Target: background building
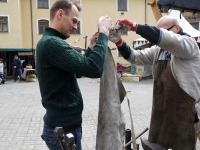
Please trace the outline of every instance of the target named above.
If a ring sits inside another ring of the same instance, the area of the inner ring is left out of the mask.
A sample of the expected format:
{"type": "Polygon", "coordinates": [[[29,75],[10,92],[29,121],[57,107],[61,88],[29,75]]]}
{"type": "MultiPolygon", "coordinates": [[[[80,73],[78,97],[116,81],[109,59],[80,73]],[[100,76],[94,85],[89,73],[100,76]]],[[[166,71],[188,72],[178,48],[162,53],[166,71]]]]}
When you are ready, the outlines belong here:
{"type": "Polygon", "coordinates": [[[31,31],[32,29],[31,25],[30,4],[29,0],[0,0],[0,44],[0,57],[4,59],[3,60],[5,65],[5,69],[6,73],[8,76],[12,76],[13,72],[12,64],[14,56],[15,55],[19,55],[19,56],[21,60],[25,60],[26,63],[30,63],[34,66],[33,48],[34,48],[32,40],[33,35],[31,31]]]}
{"type": "MultiPolygon", "coordinates": [[[[12,61],[15,54],[19,54],[21,59],[25,60],[26,63],[30,63],[34,66],[34,59],[32,55],[35,51],[36,44],[42,36],[45,28],[49,26],[49,9],[56,0],[0,0],[0,43],[0,55],[4,60],[8,74],[8,75],[12,75],[12,61]]],[[[87,47],[92,34],[97,31],[98,18],[103,15],[109,15],[112,19],[114,24],[118,19],[122,18],[126,18],[143,24],[146,23],[153,25],[155,24],[155,20],[150,6],[148,6],[146,0],[75,0],[81,5],[82,9],[80,16],[80,21],[78,30],[66,41],[73,46],[77,46],[83,48],[87,47]]],[[[134,39],[138,38],[139,36],[132,32],[128,32],[123,35],[123,38],[128,44],[132,45],[134,39]]],[[[115,61],[125,64],[129,64],[125,60],[121,58],[116,50],[112,51],[115,61]]],[[[108,46],[112,49],[116,49],[114,43],[113,45],[110,41],[108,46]]]]}
{"type": "MultiPolygon", "coordinates": [[[[53,4],[57,0],[0,0],[0,55],[4,60],[4,61],[8,75],[12,75],[12,61],[15,54],[18,54],[21,59],[25,61],[26,64],[32,64],[34,68],[34,59],[33,54],[34,54],[37,43],[42,36],[45,28],[49,26],[49,10],[53,4]]],[[[108,15],[112,18],[113,24],[120,18],[126,18],[133,21],[143,24],[155,25],[156,21],[152,11],[151,6],[147,5],[148,0],[73,0],[81,5],[82,10],[80,14],[80,20],[78,30],[74,32],[71,36],[67,41],[69,43],[73,46],[80,47],[84,49],[88,46],[90,38],[93,33],[97,31],[98,18],[104,15],[108,15]]],[[[112,53],[114,57],[116,63],[118,62],[128,66],[129,63],[122,58],[116,49],[116,47],[113,43],[109,42],[109,47],[113,50],[112,53]]],[[[123,33],[123,39],[131,46],[133,46],[133,41],[140,37],[133,32],[123,33]]],[[[198,22],[193,24],[199,28],[199,20],[194,20],[194,17],[190,14],[186,14],[191,21],[198,22]]],[[[163,10],[161,11],[165,12],[168,10],[163,10]]]]}

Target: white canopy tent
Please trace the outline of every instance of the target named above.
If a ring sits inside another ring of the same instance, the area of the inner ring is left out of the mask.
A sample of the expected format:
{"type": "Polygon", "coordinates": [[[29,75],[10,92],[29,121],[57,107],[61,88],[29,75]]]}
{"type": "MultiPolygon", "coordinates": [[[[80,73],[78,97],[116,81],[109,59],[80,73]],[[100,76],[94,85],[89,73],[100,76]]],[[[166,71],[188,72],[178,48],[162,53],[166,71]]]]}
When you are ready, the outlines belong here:
{"type": "MultiPolygon", "coordinates": [[[[180,11],[176,10],[169,10],[169,15],[170,15],[176,18],[178,21],[184,32],[188,34],[192,37],[199,43],[200,43],[200,31],[199,31],[192,27],[188,21],[180,14],[180,11]]],[[[133,47],[136,48],[144,47],[144,46],[149,44],[149,43],[146,39],[142,38],[140,38],[133,41],[133,47]]]]}
{"type": "Polygon", "coordinates": [[[181,15],[180,16],[180,11],[176,10],[171,10],[169,15],[170,15],[176,18],[178,21],[183,30],[183,32],[187,33],[188,34],[192,37],[196,39],[195,40],[199,43],[200,43],[200,31],[199,31],[192,27],[190,23],[181,15]]]}

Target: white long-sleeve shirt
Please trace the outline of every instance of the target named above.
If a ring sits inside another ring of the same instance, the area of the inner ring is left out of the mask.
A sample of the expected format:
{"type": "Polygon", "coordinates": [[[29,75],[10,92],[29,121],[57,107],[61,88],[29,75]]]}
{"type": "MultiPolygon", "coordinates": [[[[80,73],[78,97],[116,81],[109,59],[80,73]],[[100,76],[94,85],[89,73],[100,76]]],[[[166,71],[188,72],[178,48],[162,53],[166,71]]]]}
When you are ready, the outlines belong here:
{"type": "Polygon", "coordinates": [[[0,63],[0,73],[4,74],[3,73],[3,69],[4,67],[3,63],[0,63]]]}

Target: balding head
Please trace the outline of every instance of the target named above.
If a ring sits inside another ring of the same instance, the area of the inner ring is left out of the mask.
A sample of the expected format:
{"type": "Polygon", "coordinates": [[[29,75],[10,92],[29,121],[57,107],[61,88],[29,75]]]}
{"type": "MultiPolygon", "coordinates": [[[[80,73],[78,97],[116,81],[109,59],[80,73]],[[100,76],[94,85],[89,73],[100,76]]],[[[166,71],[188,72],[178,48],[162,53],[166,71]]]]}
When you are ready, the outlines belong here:
{"type": "Polygon", "coordinates": [[[170,31],[173,31],[174,33],[178,33],[180,29],[179,23],[178,23],[177,19],[171,16],[165,16],[161,17],[158,21],[156,25],[158,28],[162,28],[166,29],[170,31]]]}
{"type": "Polygon", "coordinates": [[[71,10],[73,5],[75,5],[79,12],[81,11],[81,8],[78,4],[68,0],[57,0],[53,5],[50,10],[50,20],[54,20],[52,19],[54,18],[56,13],[59,9],[63,9],[64,10],[66,14],[71,10]]]}

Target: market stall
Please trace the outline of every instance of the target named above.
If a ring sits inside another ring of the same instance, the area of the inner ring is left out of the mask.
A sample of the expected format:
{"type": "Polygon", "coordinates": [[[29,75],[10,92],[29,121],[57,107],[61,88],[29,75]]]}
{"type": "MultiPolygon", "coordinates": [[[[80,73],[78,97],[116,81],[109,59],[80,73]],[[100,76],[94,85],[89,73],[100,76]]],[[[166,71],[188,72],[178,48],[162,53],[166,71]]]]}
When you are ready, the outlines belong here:
{"type": "Polygon", "coordinates": [[[32,66],[31,65],[27,65],[26,68],[25,67],[22,75],[22,79],[26,81],[27,82],[35,82],[36,80],[36,70],[32,68],[32,66]]]}

